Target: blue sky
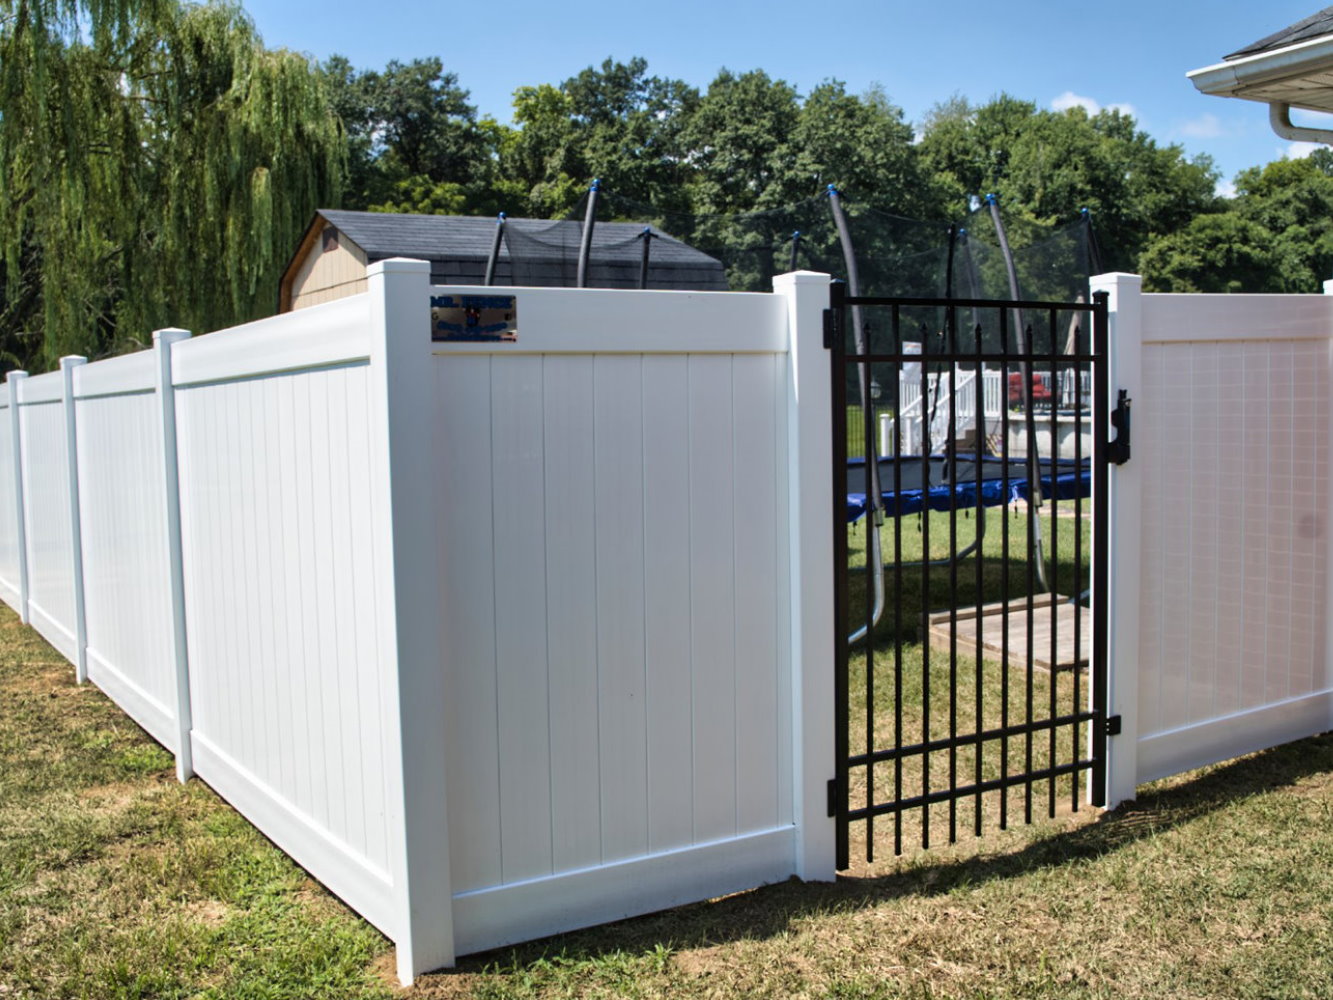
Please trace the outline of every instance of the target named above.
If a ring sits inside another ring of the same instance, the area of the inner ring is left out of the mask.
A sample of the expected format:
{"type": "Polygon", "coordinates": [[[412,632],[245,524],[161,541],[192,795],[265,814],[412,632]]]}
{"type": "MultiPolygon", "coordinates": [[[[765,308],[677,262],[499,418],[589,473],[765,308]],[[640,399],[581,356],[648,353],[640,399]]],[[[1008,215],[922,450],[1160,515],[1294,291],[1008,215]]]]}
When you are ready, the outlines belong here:
{"type": "Polygon", "coordinates": [[[1239,170],[1302,150],[1272,134],[1263,104],[1202,96],[1184,75],[1320,9],[1308,0],[1120,0],[1116,4],[1045,0],[1011,0],[1007,4],[972,0],[854,0],[836,5],[800,4],[784,0],[669,0],[665,2],[579,5],[513,0],[506,2],[392,0],[376,5],[348,0],[242,0],[267,43],[323,58],[340,52],[361,68],[379,68],[392,59],[438,56],[468,90],[481,112],[509,122],[511,92],[521,85],[560,81],[609,56],[623,60],[642,54],[656,75],[679,77],[704,89],[722,66],[739,71],[761,68],[805,91],[828,77],[841,79],[856,93],[878,83],[914,122],[936,103],[958,93],[978,102],[1004,91],[1050,108],[1078,100],[1091,107],[1125,105],[1155,139],[1214,157],[1227,183],[1239,170]]]}

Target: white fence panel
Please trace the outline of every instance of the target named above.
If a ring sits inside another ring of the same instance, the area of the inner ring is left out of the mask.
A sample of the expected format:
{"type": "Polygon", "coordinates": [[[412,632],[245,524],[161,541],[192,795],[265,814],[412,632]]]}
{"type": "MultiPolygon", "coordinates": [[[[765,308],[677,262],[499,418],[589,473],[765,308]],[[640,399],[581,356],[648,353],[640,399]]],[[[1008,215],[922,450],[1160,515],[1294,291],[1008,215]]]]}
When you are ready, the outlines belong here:
{"type": "Polygon", "coordinates": [[[33,626],[62,654],[73,663],[79,660],[74,575],[74,536],[70,510],[70,488],[65,416],[63,406],[63,372],[57,371],[23,380],[19,389],[21,447],[24,487],[24,505],[29,581],[29,610],[33,626]]]}
{"type": "Polygon", "coordinates": [[[21,572],[18,527],[18,512],[15,477],[13,473],[14,453],[11,425],[12,416],[9,401],[9,385],[0,386],[0,599],[21,614],[21,572]]]}
{"type": "Polygon", "coordinates": [[[79,491],[89,678],[173,753],[178,747],[175,664],[172,655],[170,570],[161,437],[155,381],[156,353],[148,351],[82,366],[75,371],[74,389],[78,442],[79,491]]]}
{"type": "Polygon", "coordinates": [[[173,350],[194,763],[196,771],[292,855],[373,922],[393,935],[400,929],[393,911],[385,757],[387,673],[395,668],[376,648],[381,616],[393,614],[377,593],[373,523],[385,514],[372,506],[368,300],[365,294],[179,344],[173,350]]]}
{"type": "Polygon", "coordinates": [[[1142,300],[1142,391],[1134,403],[1134,458],[1142,467],[1141,575],[1138,658],[1138,781],[1145,781],[1326,730],[1333,719],[1333,682],[1329,668],[1329,446],[1333,299],[1311,296],[1219,296],[1145,295],[1142,300]]]}
{"type": "Polygon", "coordinates": [[[441,345],[436,357],[436,464],[445,663],[451,696],[447,712],[449,808],[457,949],[461,954],[690,898],[708,878],[706,894],[787,876],[794,862],[786,415],[788,370],[784,304],[777,296],[673,297],[670,310],[643,294],[523,289],[519,303],[519,344],[441,345]]]}
{"type": "Polygon", "coordinates": [[[827,300],[827,276],[786,275],[774,296],[523,289],[519,344],[432,344],[426,264],[394,260],[372,266],[368,293],[189,341],[183,331],[159,331],[157,350],[14,381],[22,490],[13,490],[14,446],[0,436],[0,594],[20,599],[25,558],[33,624],[176,756],[180,778],[196,773],[315,876],[396,941],[403,981],[462,954],[787,878],[832,878],[833,833],[824,808],[832,733],[832,564],[828,531],[806,531],[833,507],[827,468],[831,422],[820,319],[827,300]]]}

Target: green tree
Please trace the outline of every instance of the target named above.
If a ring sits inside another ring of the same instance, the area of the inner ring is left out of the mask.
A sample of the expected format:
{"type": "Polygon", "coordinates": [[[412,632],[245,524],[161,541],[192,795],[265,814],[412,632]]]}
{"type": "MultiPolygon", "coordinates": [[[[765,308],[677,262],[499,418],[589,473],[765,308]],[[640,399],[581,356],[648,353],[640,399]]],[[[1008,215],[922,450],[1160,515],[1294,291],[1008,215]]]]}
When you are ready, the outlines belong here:
{"type": "Polygon", "coordinates": [[[1130,269],[1147,243],[1158,233],[1176,231],[1199,213],[1214,209],[1216,172],[1208,157],[1186,158],[1180,146],[1161,147],[1136,125],[1132,117],[1117,110],[1104,110],[1091,117],[1080,107],[1061,112],[1038,110],[1034,104],[1003,94],[979,108],[958,97],[935,108],[928,117],[920,148],[927,169],[939,182],[950,215],[968,212],[971,195],[998,194],[1011,240],[1018,247],[1034,242],[1074,219],[1083,207],[1092,213],[1109,268],[1130,269]]]}
{"type": "Polygon", "coordinates": [[[1200,293],[1277,291],[1282,283],[1283,261],[1273,246],[1273,235],[1270,230],[1234,211],[1201,215],[1192,220],[1182,229],[1156,238],[1141,256],[1140,261],[1146,291],[1200,293]]]}
{"type": "Polygon", "coordinates": [[[152,329],[176,323],[202,332],[265,315],[274,309],[278,277],[314,208],[336,199],[345,167],[344,137],[307,60],[290,52],[266,50],[240,8],[221,4],[183,7],[168,3],[51,5],[43,18],[27,0],[0,0],[0,192],[5,286],[0,340],[14,361],[49,368],[63,353],[102,355],[141,345],[152,329]]]}
{"type": "Polygon", "coordinates": [[[455,73],[446,72],[439,58],[418,59],[408,63],[392,61],[381,71],[354,69],[345,57],[333,56],[319,67],[323,82],[348,138],[349,182],[343,207],[392,211],[473,211],[490,203],[490,189],[495,181],[495,159],[498,136],[493,122],[481,120],[455,73]]]}
{"type": "Polygon", "coordinates": [[[684,183],[691,169],[682,156],[681,134],[699,102],[698,92],[681,81],[649,76],[645,59],[635,57],[625,64],[608,58],[598,67],[588,67],[558,86],[546,84],[519,88],[514,95],[515,128],[500,143],[501,183],[510,211],[542,217],[564,216],[573,208],[593,178],[601,179],[606,189],[625,199],[653,204],[665,210],[686,209],[684,183]]]}
{"type": "Polygon", "coordinates": [[[1333,275],[1333,150],[1319,149],[1306,159],[1285,159],[1243,171],[1236,178],[1237,195],[1223,212],[1201,215],[1178,228],[1164,230],[1146,249],[1139,261],[1147,289],[1159,291],[1264,292],[1317,293],[1323,280],[1333,275]]]}

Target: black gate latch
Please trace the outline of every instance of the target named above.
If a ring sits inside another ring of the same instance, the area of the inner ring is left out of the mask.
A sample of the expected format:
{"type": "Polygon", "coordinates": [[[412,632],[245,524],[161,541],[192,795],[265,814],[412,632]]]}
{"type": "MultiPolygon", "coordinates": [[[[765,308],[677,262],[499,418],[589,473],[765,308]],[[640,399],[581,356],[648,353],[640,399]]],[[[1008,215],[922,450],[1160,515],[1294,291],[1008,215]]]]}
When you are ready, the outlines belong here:
{"type": "Polygon", "coordinates": [[[1131,401],[1126,390],[1120,389],[1118,395],[1117,405],[1110,416],[1110,422],[1117,431],[1116,438],[1108,444],[1107,458],[1111,464],[1122,465],[1129,461],[1131,452],[1131,401]]]}

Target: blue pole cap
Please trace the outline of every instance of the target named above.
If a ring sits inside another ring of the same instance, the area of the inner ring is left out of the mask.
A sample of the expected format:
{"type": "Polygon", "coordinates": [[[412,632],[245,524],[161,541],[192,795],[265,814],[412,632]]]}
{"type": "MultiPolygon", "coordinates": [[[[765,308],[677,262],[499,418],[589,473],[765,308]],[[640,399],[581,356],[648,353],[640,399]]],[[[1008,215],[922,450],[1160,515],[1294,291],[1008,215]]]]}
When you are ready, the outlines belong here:
{"type": "Polygon", "coordinates": [[[999,200],[997,195],[993,193],[989,193],[984,197],[984,202],[988,205],[997,205],[999,200]]]}
{"type": "Polygon", "coordinates": [[[835,186],[831,183],[827,185],[826,192],[831,197],[837,196],[839,193],[835,186]]]}
{"type": "Polygon", "coordinates": [[[506,220],[506,212],[499,212],[497,218],[497,225],[503,225],[506,220]]]}
{"type": "Polygon", "coordinates": [[[1086,207],[1080,208],[1080,215],[1085,218],[1090,215],[1090,209],[1086,207]]]}
{"type": "Polygon", "coordinates": [[[793,240],[799,239],[802,233],[798,230],[794,230],[791,235],[793,240]]]}
{"type": "Polygon", "coordinates": [[[600,191],[600,179],[595,178],[592,182],[589,191],[600,191]]]}

